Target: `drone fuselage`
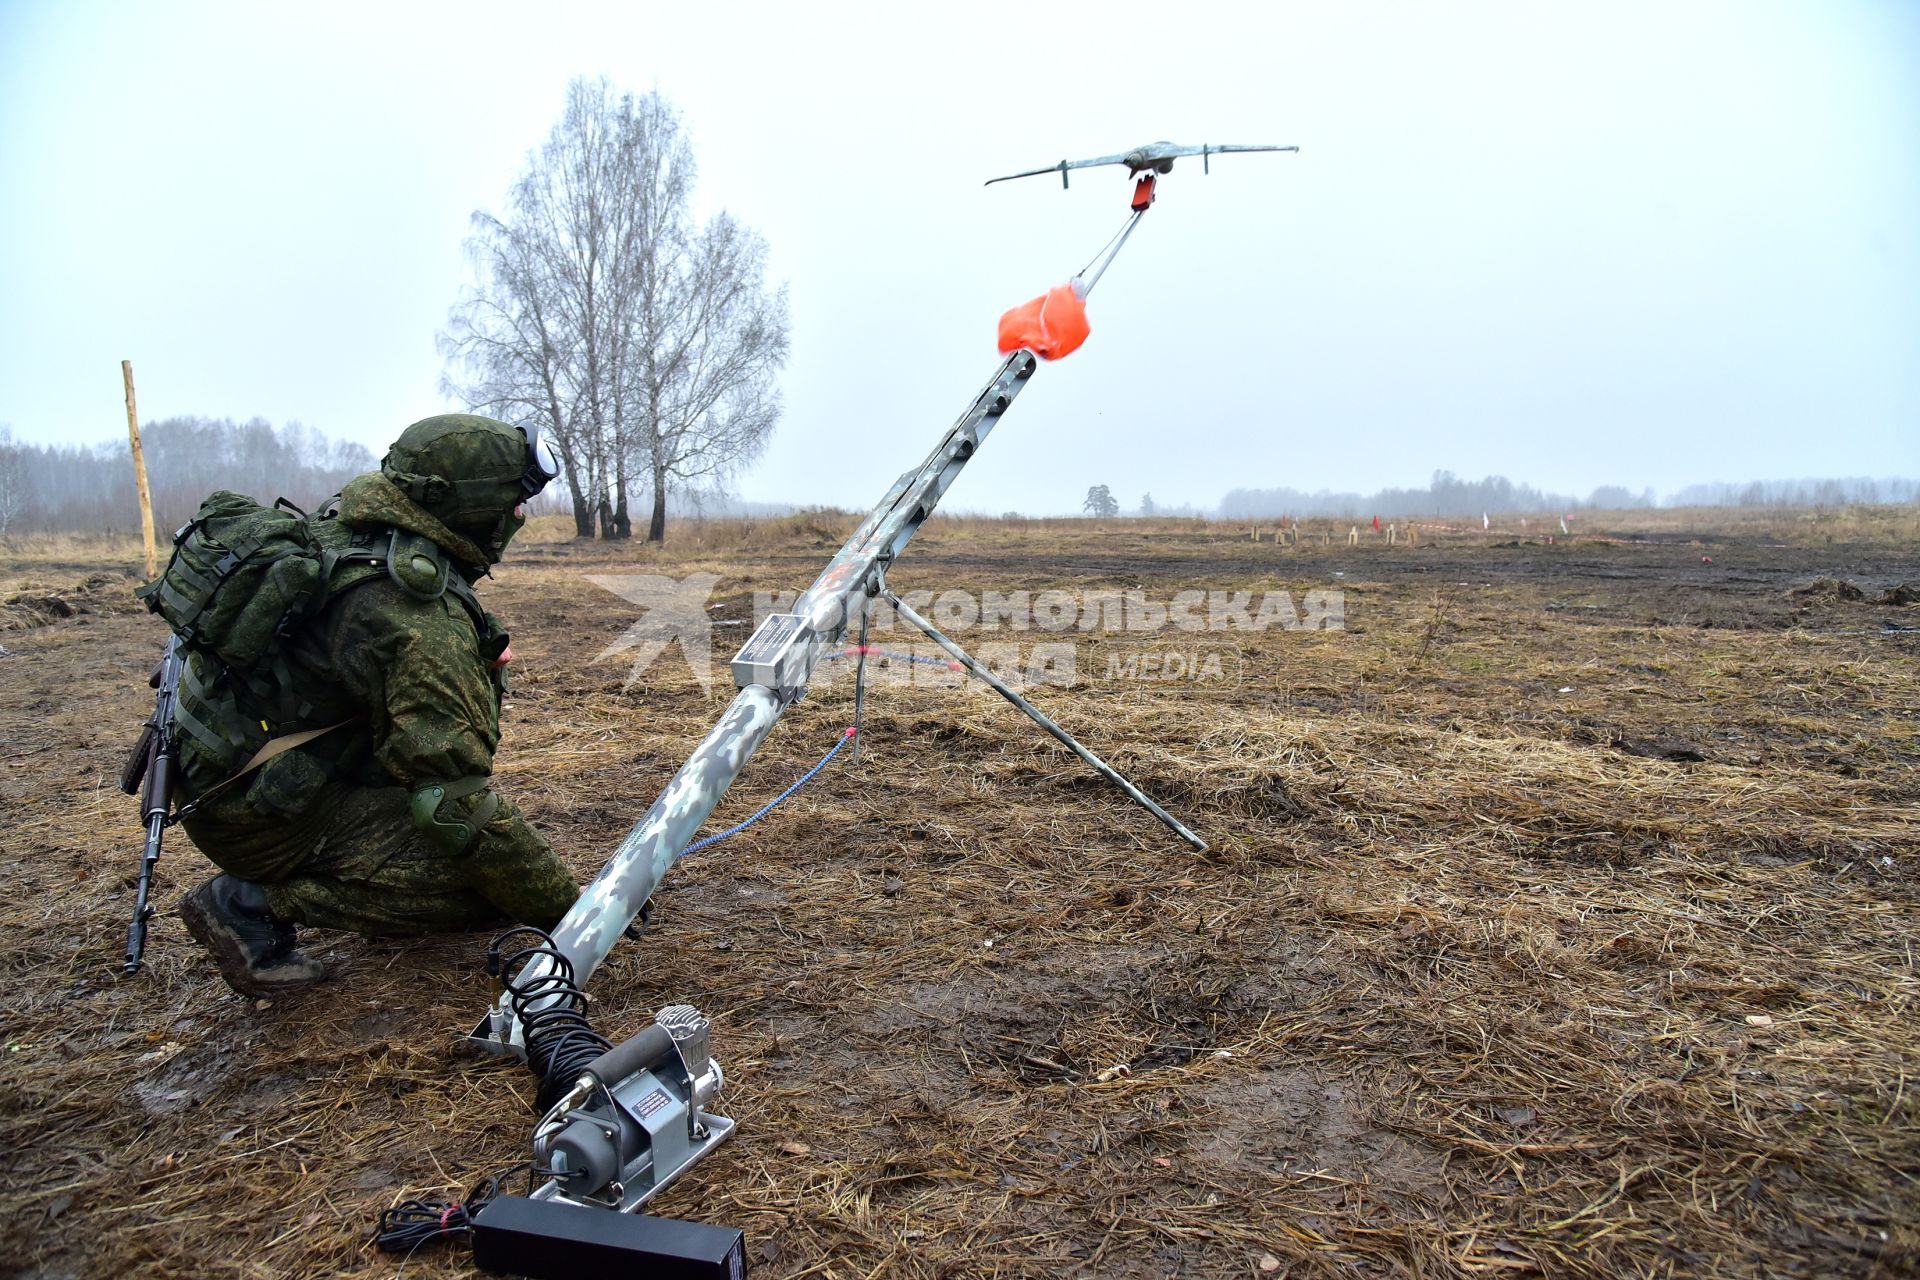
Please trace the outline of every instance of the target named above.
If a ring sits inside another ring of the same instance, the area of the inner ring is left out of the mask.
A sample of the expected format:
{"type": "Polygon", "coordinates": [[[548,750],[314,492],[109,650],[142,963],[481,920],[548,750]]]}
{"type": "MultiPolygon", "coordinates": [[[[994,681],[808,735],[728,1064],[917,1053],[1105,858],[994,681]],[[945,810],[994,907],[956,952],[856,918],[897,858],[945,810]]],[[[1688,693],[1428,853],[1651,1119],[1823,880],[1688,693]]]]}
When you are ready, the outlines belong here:
{"type": "Polygon", "coordinates": [[[1169,173],[1174,163],[1174,157],[1156,155],[1150,148],[1141,148],[1128,154],[1125,160],[1131,177],[1148,170],[1163,175],[1169,173]]]}

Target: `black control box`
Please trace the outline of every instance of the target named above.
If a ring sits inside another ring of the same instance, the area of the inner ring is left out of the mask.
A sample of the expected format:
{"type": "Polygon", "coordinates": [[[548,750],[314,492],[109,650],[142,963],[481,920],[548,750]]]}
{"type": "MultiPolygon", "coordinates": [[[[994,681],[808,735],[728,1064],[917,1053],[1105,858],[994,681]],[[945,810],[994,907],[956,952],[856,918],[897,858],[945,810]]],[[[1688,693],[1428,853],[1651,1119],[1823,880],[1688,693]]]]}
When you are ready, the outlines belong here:
{"type": "Polygon", "coordinates": [[[471,1228],[475,1263],[485,1271],[540,1280],[596,1280],[642,1276],[655,1280],[742,1280],[746,1271],[743,1233],[739,1230],[516,1196],[499,1196],[486,1203],[475,1215],[471,1228]]]}

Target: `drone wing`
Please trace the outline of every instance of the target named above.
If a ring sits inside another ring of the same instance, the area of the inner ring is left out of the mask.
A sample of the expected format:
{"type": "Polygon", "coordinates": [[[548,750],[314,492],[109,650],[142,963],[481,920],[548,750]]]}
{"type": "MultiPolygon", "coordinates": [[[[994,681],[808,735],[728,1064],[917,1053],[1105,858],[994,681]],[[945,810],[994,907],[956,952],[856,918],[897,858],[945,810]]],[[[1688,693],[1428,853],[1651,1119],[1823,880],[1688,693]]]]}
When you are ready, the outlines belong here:
{"type": "Polygon", "coordinates": [[[1150,168],[1162,173],[1168,172],[1174,159],[1179,157],[1200,156],[1203,161],[1203,172],[1208,171],[1210,157],[1217,154],[1255,152],[1298,152],[1298,145],[1242,144],[1219,144],[1179,145],[1166,142],[1144,145],[1124,157],[1134,173],[1150,168]]]}
{"type": "Polygon", "coordinates": [[[985,185],[1026,177],[1058,173],[1064,177],[1067,171],[1084,168],[1127,163],[1129,159],[1129,154],[1124,153],[1097,158],[1076,160],[1063,160],[1055,164],[1042,168],[1004,176],[988,180],[985,185]]]}
{"type": "Polygon", "coordinates": [[[1214,154],[1257,152],[1298,152],[1298,145],[1227,144],[1177,145],[1165,141],[1140,147],[1126,153],[1081,160],[1064,160],[1054,165],[987,180],[986,185],[1025,177],[1059,173],[1065,186],[1067,174],[1070,170],[1108,165],[1124,165],[1135,172],[1181,157],[1199,155],[1204,159],[1214,154]]]}
{"type": "Polygon", "coordinates": [[[1156,158],[1167,157],[1250,152],[1297,152],[1300,148],[1296,145],[1238,144],[1204,144],[1199,146],[1157,147],[1153,148],[1156,158]]]}

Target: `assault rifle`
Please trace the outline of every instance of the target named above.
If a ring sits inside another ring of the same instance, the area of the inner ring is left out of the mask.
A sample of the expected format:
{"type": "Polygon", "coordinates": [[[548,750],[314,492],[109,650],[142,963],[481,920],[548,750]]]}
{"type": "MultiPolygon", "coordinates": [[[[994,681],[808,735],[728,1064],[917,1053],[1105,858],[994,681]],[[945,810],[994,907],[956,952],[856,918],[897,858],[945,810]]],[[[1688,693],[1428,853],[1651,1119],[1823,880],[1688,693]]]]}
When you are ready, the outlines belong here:
{"type": "Polygon", "coordinates": [[[157,690],[154,710],[121,774],[120,787],[128,795],[144,793],[141,810],[147,834],[137,884],[133,917],[128,929],[124,971],[128,976],[140,971],[149,921],[155,911],[149,900],[152,876],[160,854],[164,830],[169,824],[176,765],[177,745],[173,727],[177,691],[185,656],[177,636],[170,638],[165,654],[149,683],[157,690]]]}

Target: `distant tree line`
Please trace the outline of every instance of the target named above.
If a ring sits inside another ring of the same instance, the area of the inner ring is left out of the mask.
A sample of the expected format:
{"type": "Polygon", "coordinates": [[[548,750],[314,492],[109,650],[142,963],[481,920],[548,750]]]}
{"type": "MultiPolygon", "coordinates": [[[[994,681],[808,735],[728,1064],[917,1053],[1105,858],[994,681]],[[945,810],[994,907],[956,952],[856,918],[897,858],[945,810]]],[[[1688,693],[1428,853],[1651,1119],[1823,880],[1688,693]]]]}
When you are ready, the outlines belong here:
{"type": "MultiPolygon", "coordinates": [[[[1495,475],[1476,481],[1462,480],[1449,471],[1436,471],[1430,484],[1423,488],[1389,488],[1372,493],[1321,491],[1311,493],[1289,488],[1231,490],[1221,499],[1218,516],[1230,519],[1268,519],[1286,516],[1354,518],[1382,513],[1463,516],[1497,511],[1569,509],[1582,504],[1571,496],[1548,492],[1495,475]]],[[[1650,503],[1651,491],[1644,496],[1650,503]]]]}
{"type": "Polygon", "coordinates": [[[1476,516],[1485,513],[1540,511],[1611,510],[1668,506],[1842,505],[1856,503],[1908,503],[1920,501],[1920,480],[1847,478],[1691,485],[1663,498],[1650,487],[1636,492],[1619,485],[1602,485],[1583,497],[1542,490],[1498,475],[1467,481],[1446,470],[1435,471],[1430,485],[1420,488],[1387,488],[1372,493],[1239,488],[1227,492],[1214,514],[1223,519],[1272,519],[1286,516],[1359,518],[1374,515],[1476,516]]]}
{"type": "Polygon", "coordinates": [[[1854,477],[1831,479],[1804,479],[1734,483],[1718,482],[1688,486],[1667,497],[1662,505],[1683,507],[1700,506],[1831,506],[1855,504],[1900,504],[1920,502],[1920,481],[1911,479],[1854,477]]]}
{"type": "MultiPolygon", "coordinates": [[[[245,423],[181,415],[144,424],[142,436],[157,526],[162,538],[187,520],[211,490],[233,489],[268,503],[280,495],[311,510],[354,475],[373,469],[378,461],[363,445],[335,440],[296,422],[277,428],[257,417],[245,423]]],[[[95,445],[36,445],[17,442],[0,427],[0,532],[137,532],[139,520],[132,466],[125,440],[95,445]]]]}

